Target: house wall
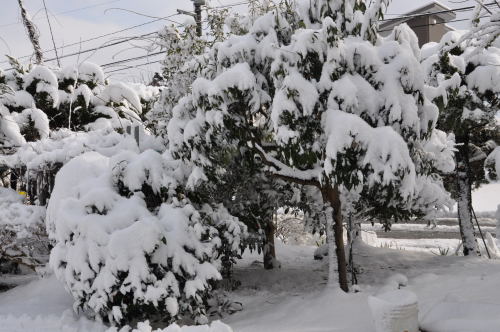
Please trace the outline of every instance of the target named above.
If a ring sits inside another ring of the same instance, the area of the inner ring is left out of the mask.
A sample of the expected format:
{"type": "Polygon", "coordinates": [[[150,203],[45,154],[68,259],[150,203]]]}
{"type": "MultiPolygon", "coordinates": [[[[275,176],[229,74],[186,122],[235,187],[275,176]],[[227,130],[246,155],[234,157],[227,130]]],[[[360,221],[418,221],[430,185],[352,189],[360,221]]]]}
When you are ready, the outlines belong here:
{"type": "Polygon", "coordinates": [[[435,17],[433,17],[425,16],[421,17],[414,18],[406,22],[412,29],[414,31],[418,38],[420,47],[424,44],[429,42],[431,37],[430,36],[430,31],[429,22],[435,17]]]}
{"type": "MultiPolygon", "coordinates": [[[[452,29],[444,24],[438,24],[434,25],[429,26],[429,41],[434,42],[439,42],[444,34],[445,34],[450,31],[452,31],[452,29]]],[[[443,20],[439,18],[433,17],[429,20],[431,24],[435,22],[440,23],[444,23],[444,20],[443,20]]]]}
{"type": "MultiPolygon", "coordinates": [[[[443,23],[445,21],[437,16],[424,16],[422,17],[414,18],[406,22],[412,29],[418,37],[420,47],[425,44],[429,42],[439,42],[444,34],[448,32],[454,30],[443,23]],[[442,24],[435,24],[440,23],[442,24]]],[[[385,37],[389,35],[394,27],[392,24],[388,26],[381,26],[380,36],[381,35],[385,37]]]]}

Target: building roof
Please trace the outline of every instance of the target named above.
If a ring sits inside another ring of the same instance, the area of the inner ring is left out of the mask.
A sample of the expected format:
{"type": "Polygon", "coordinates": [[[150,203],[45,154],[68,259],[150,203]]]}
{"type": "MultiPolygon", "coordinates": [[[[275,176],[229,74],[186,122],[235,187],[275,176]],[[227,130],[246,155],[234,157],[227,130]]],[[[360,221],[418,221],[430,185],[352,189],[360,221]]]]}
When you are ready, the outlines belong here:
{"type": "Polygon", "coordinates": [[[395,26],[403,23],[421,15],[424,16],[427,14],[432,13],[434,15],[439,17],[446,22],[452,20],[456,18],[456,14],[448,7],[438,1],[432,1],[432,2],[411,11],[407,13],[402,16],[391,19],[385,19],[383,23],[379,24],[381,29],[390,29],[395,26]]]}

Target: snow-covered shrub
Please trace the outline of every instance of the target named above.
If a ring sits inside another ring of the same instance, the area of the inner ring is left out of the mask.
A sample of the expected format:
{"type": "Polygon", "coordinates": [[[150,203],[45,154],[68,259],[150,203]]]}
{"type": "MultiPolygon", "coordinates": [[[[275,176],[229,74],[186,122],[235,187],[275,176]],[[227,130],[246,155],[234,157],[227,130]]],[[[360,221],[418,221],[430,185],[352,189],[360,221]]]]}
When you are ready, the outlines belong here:
{"type": "Polygon", "coordinates": [[[191,317],[198,323],[206,323],[206,301],[210,294],[213,282],[221,278],[215,260],[229,251],[237,253],[244,228],[221,206],[196,205],[190,201],[188,192],[184,191],[184,184],[189,182],[186,170],[181,163],[151,150],[139,154],[127,151],[109,158],[95,152],[87,153],[73,159],[62,168],[58,174],[47,212],[47,225],[50,237],[56,241],[50,260],[51,267],[76,300],[76,306],[106,321],[119,325],[130,321],[154,318],[169,323],[179,318],[191,317]]]}
{"type": "Polygon", "coordinates": [[[20,128],[26,140],[31,141],[49,136],[49,129],[68,128],[75,130],[89,129],[96,126],[101,127],[105,125],[122,130],[132,122],[137,122],[149,109],[142,106],[150,107],[159,92],[157,88],[136,84],[126,84],[122,82],[109,82],[104,79],[104,73],[100,67],[91,63],[85,62],[76,67],[55,68],[39,65],[27,68],[18,65],[14,71],[0,74],[0,82],[9,86],[12,91],[3,95],[0,102],[8,111],[20,128]],[[102,119],[108,119],[104,124],[102,119]]]}
{"type": "Polygon", "coordinates": [[[213,321],[210,325],[190,326],[180,326],[175,323],[163,329],[153,329],[148,321],[138,323],[136,328],[134,329],[128,326],[123,327],[119,330],[115,327],[110,328],[105,332],[233,332],[233,330],[227,325],[219,321],[213,321]]]}
{"type": "Polygon", "coordinates": [[[76,67],[56,68],[39,65],[25,68],[11,58],[15,70],[5,73],[0,73],[0,84],[5,87],[0,95],[0,148],[5,155],[16,154],[0,160],[0,166],[16,170],[18,186],[29,193],[30,201],[44,205],[50,193],[54,175],[64,162],[82,150],[90,150],[85,144],[77,139],[64,139],[70,135],[81,136],[82,132],[100,131],[97,136],[114,131],[121,133],[132,132],[135,127],[141,127],[139,140],[147,136],[142,124],[142,119],[152,105],[159,92],[158,88],[136,84],[126,84],[122,82],[109,82],[105,80],[102,68],[94,64],[85,62],[76,67]],[[48,155],[54,145],[58,145],[59,155],[48,155]],[[35,165],[32,161],[30,166],[22,162],[27,159],[36,159],[40,162],[35,165]],[[70,144],[63,146],[57,140],[70,144]]]}
{"type": "Polygon", "coordinates": [[[23,201],[25,198],[14,190],[0,187],[0,270],[4,271],[4,264],[27,267],[33,270],[37,267],[46,263],[48,259],[49,251],[49,242],[46,235],[44,222],[45,216],[45,207],[25,205],[23,201]]]}
{"type": "Polygon", "coordinates": [[[11,58],[11,63],[15,69],[5,73],[0,71],[0,84],[5,87],[0,94],[0,145],[2,149],[22,146],[26,141],[30,142],[48,138],[52,132],[61,128],[66,128],[77,131],[110,128],[125,133],[126,127],[139,124],[151,107],[159,92],[158,88],[136,84],[126,84],[122,82],[109,82],[105,80],[102,68],[94,64],[85,62],[76,67],[56,68],[40,65],[29,66],[25,68],[11,58]]]}

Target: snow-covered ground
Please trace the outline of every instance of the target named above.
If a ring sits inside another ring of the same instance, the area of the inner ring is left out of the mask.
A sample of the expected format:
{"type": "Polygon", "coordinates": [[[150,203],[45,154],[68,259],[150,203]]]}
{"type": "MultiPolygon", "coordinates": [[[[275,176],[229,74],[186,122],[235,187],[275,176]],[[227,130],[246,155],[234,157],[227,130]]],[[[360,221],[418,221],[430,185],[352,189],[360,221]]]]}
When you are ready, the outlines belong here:
{"type": "MultiPolygon", "coordinates": [[[[423,330],[435,332],[496,332],[500,330],[500,260],[491,260],[453,256],[441,256],[426,252],[411,250],[411,243],[406,243],[407,250],[402,250],[364,245],[357,249],[354,257],[362,272],[358,275],[361,292],[346,294],[326,289],[327,261],[313,261],[314,246],[294,246],[278,244],[277,253],[282,268],[268,271],[263,269],[260,254],[246,252],[236,269],[235,275],[243,284],[232,294],[233,300],[243,303],[245,309],[222,320],[238,332],[317,332],[322,331],[367,332],[374,331],[373,323],[368,304],[368,297],[393,287],[388,282],[394,274],[400,273],[408,277],[408,290],[416,293],[419,301],[419,321],[423,330]]],[[[5,332],[53,332],[57,331],[86,332],[99,332],[107,330],[103,325],[74,315],[72,311],[72,300],[55,278],[51,276],[15,288],[0,295],[0,331],[5,332]]]]}
{"type": "Polygon", "coordinates": [[[500,278],[500,260],[473,259],[454,256],[438,256],[431,253],[364,246],[358,250],[355,258],[362,268],[359,277],[361,292],[348,295],[325,290],[327,273],[326,262],[310,260],[316,247],[304,247],[278,246],[278,254],[282,264],[281,270],[273,271],[265,271],[251,262],[258,256],[246,255],[237,276],[243,279],[242,287],[237,292],[237,300],[244,303],[244,310],[224,320],[236,331],[241,332],[260,331],[264,332],[341,331],[363,332],[375,331],[367,300],[369,296],[389,287],[385,284],[395,273],[401,273],[408,277],[409,281],[407,288],[416,293],[419,300],[419,318],[422,328],[435,332],[475,332],[498,331],[500,326],[500,290],[497,283],[500,278]]]}

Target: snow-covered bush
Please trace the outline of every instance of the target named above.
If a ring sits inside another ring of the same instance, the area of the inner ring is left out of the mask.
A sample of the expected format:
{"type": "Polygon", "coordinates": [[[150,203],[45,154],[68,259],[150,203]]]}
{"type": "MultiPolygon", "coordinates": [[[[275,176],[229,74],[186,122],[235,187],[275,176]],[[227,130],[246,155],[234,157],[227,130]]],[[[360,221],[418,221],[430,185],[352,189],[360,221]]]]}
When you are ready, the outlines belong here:
{"type": "Polygon", "coordinates": [[[0,149],[4,155],[15,155],[3,157],[0,161],[0,167],[11,169],[11,185],[29,193],[30,202],[44,205],[50,193],[53,177],[62,164],[81,150],[90,150],[83,141],[76,139],[64,139],[71,135],[80,136],[85,132],[99,131],[97,137],[112,131],[123,133],[130,131],[135,127],[141,127],[139,139],[146,136],[140,120],[151,106],[158,94],[158,88],[141,85],[106,81],[102,69],[95,64],[84,62],[77,67],[55,68],[39,65],[26,68],[14,60],[10,60],[15,70],[5,73],[0,73],[0,84],[5,87],[0,95],[0,149]],[[57,145],[58,156],[51,147],[57,145]],[[31,165],[22,162],[31,159],[31,165]],[[34,164],[32,159],[37,159],[40,163],[34,164]],[[38,158],[32,157],[39,154],[38,158]]]}
{"type": "Polygon", "coordinates": [[[63,167],[57,176],[53,194],[49,203],[47,215],[47,225],[50,237],[56,241],[50,260],[51,267],[76,300],[76,306],[104,320],[118,325],[135,320],[156,319],[169,323],[181,318],[192,318],[198,323],[206,323],[206,302],[214,281],[220,279],[216,260],[222,255],[235,254],[239,251],[240,238],[245,232],[244,227],[221,206],[198,205],[190,201],[188,192],[183,185],[189,181],[187,169],[179,162],[151,150],[141,153],[126,151],[109,158],[95,152],[87,153],[73,159],[63,167]]]}
{"type": "Polygon", "coordinates": [[[39,266],[47,263],[49,252],[49,243],[46,235],[44,222],[45,216],[45,207],[25,205],[23,201],[25,198],[14,190],[0,187],[0,270],[5,273],[5,268],[3,265],[25,266],[33,270],[39,266]]]}
{"type": "Polygon", "coordinates": [[[94,64],[85,62],[76,67],[55,68],[39,65],[25,68],[11,60],[14,70],[6,73],[0,73],[0,82],[9,87],[10,91],[1,95],[0,102],[2,109],[2,122],[11,120],[19,127],[0,131],[7,140],[6,144],[19,145],[20,138],[16,136],[19,131],[25,140],[30,141],[48,137],[51,130],[62,128],[77,130],[100,128],[107,126],[124,131],[126,126],[138,121],[148,110],[142,106],[149,106],[154,101],[158,93],[158,88],[135,84],[126,84],[122,82],[109,82],[105,80],[102,68],[94,64]]]}

